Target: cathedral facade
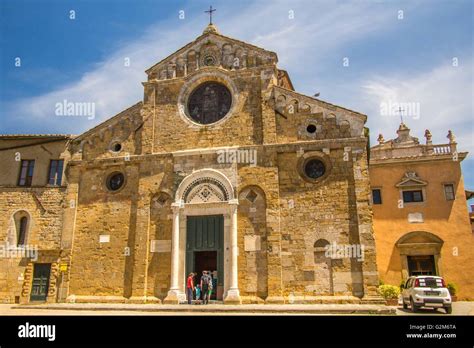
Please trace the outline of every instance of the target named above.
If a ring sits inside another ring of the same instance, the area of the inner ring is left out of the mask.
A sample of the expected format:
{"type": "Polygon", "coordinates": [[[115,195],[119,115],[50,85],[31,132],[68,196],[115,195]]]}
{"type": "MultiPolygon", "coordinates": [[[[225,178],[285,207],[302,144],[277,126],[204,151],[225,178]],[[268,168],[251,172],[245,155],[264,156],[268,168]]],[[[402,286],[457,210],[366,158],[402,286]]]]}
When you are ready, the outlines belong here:
{"type": "MultiPolygon", "coordinates": [[[[8,289],[18,289],[20,304],[41,297],[41,272],[47,275],[43,300],[50,302],[91,302],[178,303],[184,300],[186,274],[211,270],[216,278],[215,299],[227,303],[283,303],[366,302],[377,301],[378,278],[370,201],[365,115],[296,92],[286,71],[279,69],[277,54],[222,35],[210,24],[199,37],[147,70],[143,100],[81,135],[61,138],[66,150],[53,153],[65,167],[63,183],[37,193],[34,183],[28,194],[1,191],[0,204],[7,208],[1,224],[2,237],[18,244],[21,231],[40,246],[37,261],[23,255],[17,261],[2,261],[2,268],[10,270],[2,286],[2,296],[13,301],[8,289]],[[41,217],[56,211],[57,225],[41,224],[41,217]],[[30,202],[24,220],[19,205],[30,202]],[[46,245],[43,236],[55,233],[54,241],[46,245]]],[[[19,175],[27,180],[31,163],[19,164],[26,168],[19,175]]]]}

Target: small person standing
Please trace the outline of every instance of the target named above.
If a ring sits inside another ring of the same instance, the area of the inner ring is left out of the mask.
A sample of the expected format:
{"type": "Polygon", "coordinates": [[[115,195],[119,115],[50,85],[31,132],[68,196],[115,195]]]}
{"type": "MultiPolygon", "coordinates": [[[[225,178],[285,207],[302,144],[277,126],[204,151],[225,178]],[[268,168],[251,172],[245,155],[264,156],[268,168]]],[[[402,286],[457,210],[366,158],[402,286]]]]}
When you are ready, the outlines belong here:
{"type": "Polygon", "coordinates": [[[211,299],[211,297],[213,289],[213,280],[210,274],[210,272],[208,272],[208,277],[211,279],[209,280],[208,293],[207,300],[210,301],[211,299]]]}
{"type": "Polygon", "coordinates": [[[186,290],[187,300],[188,304],[192,304],[194,289],[194,280],[193,282],[194,273],[190,273],[188,276],[186,284],[186,290]]]}
{"type": "Polygon", "coordinates": [[[203,304],[208,304],[209,296],[209,283],[213,282],[212,281],[207,271],[203,271],[203,275],[202,275],[200,283],[201,287],[201,290],[203,298],[203,304]]]}
{"type": "Polygon", "coordinates": [[[217,290],[217,284],[218,280],[217,276],[218,274],[217,270],[214,270],[212,273],[212,288],[215,296],[216,296],[217,290]]]}
{"type": "Polygon", "coordinates": [[[196,304],[200,304],[201,302],[200,298],[201,296],[201,289],[199,284],[197,284],[195,288],[196,296],[196,304]]]}

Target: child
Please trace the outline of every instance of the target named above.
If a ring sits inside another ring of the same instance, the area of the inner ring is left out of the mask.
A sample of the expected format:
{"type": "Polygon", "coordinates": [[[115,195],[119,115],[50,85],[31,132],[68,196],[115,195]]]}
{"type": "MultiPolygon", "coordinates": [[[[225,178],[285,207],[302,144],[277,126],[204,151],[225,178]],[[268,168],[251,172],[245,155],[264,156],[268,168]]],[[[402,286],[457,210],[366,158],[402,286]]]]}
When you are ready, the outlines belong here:
{"type": "Polygon", "coordinates": [[[200,299],[201,293],[201,289],[199,284],[198,283],[195,287],[196,297],[196,304],[200,304],[201,303],[200,299]]]}
{"type": "Polygon", "coordinates": [[[208,293],[208,302],[211,298],[211,297],[213,289],[213,281],[211,277],[211,282],[209,282],[208,293]]]}

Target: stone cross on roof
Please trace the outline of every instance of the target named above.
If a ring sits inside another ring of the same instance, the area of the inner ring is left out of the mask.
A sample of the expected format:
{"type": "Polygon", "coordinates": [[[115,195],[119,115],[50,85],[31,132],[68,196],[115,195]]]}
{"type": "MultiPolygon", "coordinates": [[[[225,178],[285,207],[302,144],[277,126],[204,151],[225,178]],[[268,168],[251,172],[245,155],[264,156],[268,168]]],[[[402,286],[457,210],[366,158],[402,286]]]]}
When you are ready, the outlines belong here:
{"type": "Polygon", "coordinates": [[[213,9],[212,6],[212,4],[209,9],[209,10],[204,11],[205,13],[209,13],[210,19],[210,23],[208,24],[212,25],[213,24],[212,21],[212,13],[216,11],[216,9],[213,9]]]}
{"type": "Polygon", "coordinates": [[[400,120],[401,120],[401,124],[404,124],[403,120],[403,116],[402,112],[406,111],[404,110],[400,107],[399,107],[397,111],[399,112],[400,120]]]}

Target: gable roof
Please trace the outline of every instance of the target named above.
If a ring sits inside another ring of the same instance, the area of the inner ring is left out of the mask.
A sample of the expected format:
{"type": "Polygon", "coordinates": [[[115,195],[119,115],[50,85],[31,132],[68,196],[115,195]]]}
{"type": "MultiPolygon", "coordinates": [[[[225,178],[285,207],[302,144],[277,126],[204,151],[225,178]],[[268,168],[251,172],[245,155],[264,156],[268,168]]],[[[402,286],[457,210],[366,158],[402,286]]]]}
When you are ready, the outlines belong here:
{"type": "Polygon", "coordinates": [[[104,127],[112,123],[116,120],[120,118],[120,117],[136,108],[141,108],[142,104],[142,101],[140,101],[126,109],[122,111],[116,115],[112,117],[107,119],[101,123],[94,127],[81,134],[75,138],[74,137],[74,142],[77,142],[82,140],[89,135],[93,133],[99,129],[104,127]]]}
{"type": "Polygon", "coordinates": [[[347,108],[342,107],[338,105],[327,102],[317,98],[311,97],[293,90],[288,89],[284,87],[276,85],[272,88],[282,90],[282,92],[287,93],[296,97],[302,97],[310,102],[313,102],[319,105],[320,107],[327,108],[331,109],[331,108],[343,110],[362,118],[363,118],[365,122],[367,119],[367,115],[361,113],[347,108]]]}
{"type": "Polygon", "coordinates": [[[148,74],[155,68],[173,57],[183,53],[184,52],[195,44],[204,39],[213,35],[234,43],[240,45],[248,47],[261,52],[267,53],[275,57],[276,62],[278,62],[278,57],[276,53],[248,43],[223,35],[215,31],[207,31],[205,30],[202,34],[193,41],[187,44],[173,53],[169,55],[155,64],[149,68],[144,71],[148,74]]]}
{"type": "Polygon", "coordinates": [[[0,134],[0,140],[4,139],[5,140],[10,140],[31,139],[45,139],[43,138],[52,139],[68,139],[76,137],[74,136],[76,135],[68,134],[0,134]]]}

